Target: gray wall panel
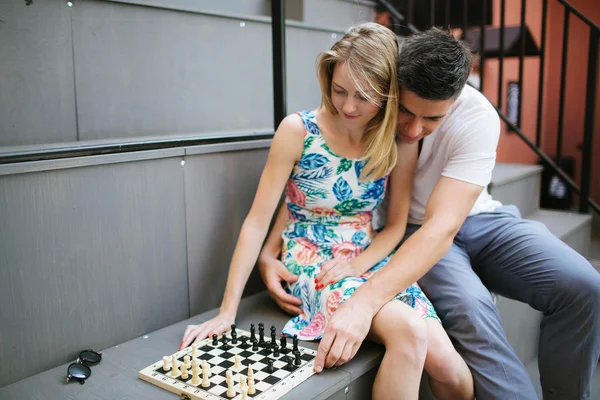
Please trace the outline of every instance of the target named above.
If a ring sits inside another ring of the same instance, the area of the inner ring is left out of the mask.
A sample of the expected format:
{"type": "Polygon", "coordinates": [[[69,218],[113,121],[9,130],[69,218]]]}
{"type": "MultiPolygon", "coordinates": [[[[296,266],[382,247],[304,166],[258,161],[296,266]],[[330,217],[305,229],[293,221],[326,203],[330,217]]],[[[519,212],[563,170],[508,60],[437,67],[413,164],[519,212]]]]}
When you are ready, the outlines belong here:
{"type": "MultiPolygon", "coordinates": [[[[232,253],[238,238],[241,226],[250,208],[268,153],[267,149],[252,150],[186,157],[186,193],[190,310],[191,316],[216,307],[221,303],[232,253]]],[[[255,270],[247,285],[245,294],[253,293],[264,287],[255,270]]]]}
{"type": "Polygon", "coordinates": [[[370,21],[374,21],[374,7],[364,2],[345,0],[304,0],[304,22],[311,25],[324,26],[345,31],[352,25],[363,22],[370,21]]]}
{"type": "Polygon", "coordinates": [[[78,4],[73,17],[80,129],[81,140],[111,137],[138,136],[163,133],[183,133],[263,127],[272,126],[271,50],[270,25],[248,21],[240,28],[240,21],[225,18],[105,2],[92,1],[78,4]]]}
{"type": "Polygon", "coordinates": [[[189,313],[185,233],[184,180],[179,156],[174,158],[95,166],[26,174],[0,176],[0,348],[0,386],[74,359],[78,351],[88,348],[102,349],[186,318],[189,313]]]}
{"type": "Polygon", "coordinates": [[[55,0],[36,1],[30,6],[26,6],[24,1],[0,0],[0,41],[0,146],[9,146],[77,140],[70,21],[71,8],[67,7],[65,1],[55,0]]]}

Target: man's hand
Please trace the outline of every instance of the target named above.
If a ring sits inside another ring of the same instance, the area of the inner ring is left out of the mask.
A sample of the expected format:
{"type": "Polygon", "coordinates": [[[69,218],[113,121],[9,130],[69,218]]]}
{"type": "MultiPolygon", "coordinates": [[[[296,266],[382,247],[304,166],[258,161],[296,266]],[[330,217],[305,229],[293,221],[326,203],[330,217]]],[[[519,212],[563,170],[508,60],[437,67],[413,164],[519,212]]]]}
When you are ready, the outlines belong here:
{"type": "Polygon", "coordinates": [[[315,280],[318,290],[328,285],[338,282],[344,278],[352,276],[360,276],[360,274],[348,260],[334,259],[325,262],[321,265],[321,269],[315,280]]]}
{"type": "Polygon", "coordinates": [[[339,306],[330,319],[327,326],[323,337],[320,342],[316,356],[314,370],[318,373],[322,371],[323,367],[328,368],[341,365],[352,359],[355,355],[368,333],[374,316],[372,312],[369,308],[352,301],[352,297],[339,306]]]}
{"type": "Polygon", "coordinates": [[[291,273],[280,260],[274,257],[263,255],[258,261],[258,265],[261,276],[272,298],[281,309],[290,314],[295,316],[304,313],[300,307],[302,303],[301,300],[285,292],[282,286],[282,281],[289,283],[295,282],[299,277],[291,273]]]}

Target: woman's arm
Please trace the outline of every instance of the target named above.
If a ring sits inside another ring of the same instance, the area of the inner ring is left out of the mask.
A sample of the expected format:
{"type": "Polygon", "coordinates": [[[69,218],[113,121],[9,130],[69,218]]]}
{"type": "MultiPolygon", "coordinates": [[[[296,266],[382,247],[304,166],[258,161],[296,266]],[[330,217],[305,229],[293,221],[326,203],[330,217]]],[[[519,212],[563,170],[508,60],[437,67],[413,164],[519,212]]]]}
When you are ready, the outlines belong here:
{"type": "Polygon", "coordinates": [[[296,162],[300,157],[303,149],[304,131],[303,123],[299,115],[290,115],[283,120],[274,136],[265,167],[261,176],[252,206],[242,226],[238,240],[231,260],[227,282],[223,299],[218,316],[200,325],[191,325],[186,329],[181,346],[186,348],[194,339],[202,340],[210,333],[220,334],[229,328],[235,318],[243,290],[253,267],[256,262],[272,218],[280,199],[286,183],[296,162]]]}
{"type": "Polygon", "coordinates": [[[388,209],[387,222],[384,228],[373,240],[367,249],[351,261],[333,260],[323,264],[321,272],[317,277],[318,282],[322,282],[326,285],[339,280],[347,276],[360,276],[387,256],[396,248],[401,241],[405,233],[412,192],[413,181],[418,155],[418,144],[398,143],[398,160],[390,175],[388,185],[389,205],[388,209]]]}

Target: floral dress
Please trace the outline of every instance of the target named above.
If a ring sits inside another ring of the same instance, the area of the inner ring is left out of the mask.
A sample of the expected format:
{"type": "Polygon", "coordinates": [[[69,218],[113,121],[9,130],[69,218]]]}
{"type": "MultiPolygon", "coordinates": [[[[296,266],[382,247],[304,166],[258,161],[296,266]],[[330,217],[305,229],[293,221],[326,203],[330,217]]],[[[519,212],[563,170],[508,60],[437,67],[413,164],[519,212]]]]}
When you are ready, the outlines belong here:
{"type": "MultiPolygon", "coordinates": [[[[371,221],[373,212],[383,199],[389,176],[365,182],[358,180],[365,163],[358,159],[343,158],[333,153],[324,140],[317,125],[314,111],[299,113],[304,123],[305,133],[302,156],[295,166],[285,188],[289,221],[283,233],[282,263],[300,279],[286,287],[287,291],[302,300],[303,314],[293,318],[284,326],[283,334],[291,336],[297,334],[300,340],[313,340],[322,338],[328,320],[340,304],[351,296],[356,289],[387,263],[392,254],[387,256],[360,277],[348,277],[318,290],[314,281],[323,262],[333,259],[351,260],[366,249],[374,237],[371,221]]],[[[419,311],[422,317],[439,319],[430,302],[416,283],[394,297],[419,311]]]]}

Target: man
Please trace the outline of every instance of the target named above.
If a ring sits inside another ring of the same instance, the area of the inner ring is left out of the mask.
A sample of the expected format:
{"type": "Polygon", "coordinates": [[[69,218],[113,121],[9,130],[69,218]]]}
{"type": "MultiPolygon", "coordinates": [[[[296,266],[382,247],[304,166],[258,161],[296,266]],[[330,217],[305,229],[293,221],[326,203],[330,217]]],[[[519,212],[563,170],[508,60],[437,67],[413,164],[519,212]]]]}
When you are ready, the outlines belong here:
{"type": "MultiPolygon", "coordinates": [[[[491,198],[486,189],[491,177],[500,129],[498,116],[484,96],[465,84],[472,65],[468,47],[436,28],[404,39],[398,61],[398,80],[401,91],[398,121],[398,139],[407,142],[421,142],[406,236],[402,244],[389,263],[357,290],[333,315],[320,344],[315,366],[316,370],[334,365],[345,346],[352,346],[364,340],[371,321],[380,308],[396,294],[417,280],[436,308],[446,330],[473,373],[477,399],[538,399],[523,366],[506,339],[489,291],[524,302],[543,313],[539,346],[539,367],[545,400],[590,399],[590,383],[600,356],[600,276],[585,259],[554,236],[542,224],[522,219],[515,206],[503,206],[491,198]]],[[[293,277],[276,258],[286,214],[284,210],[266,244],[259,262],[262,275],[271,294],[280,307],[291,313],[299,313],[299,300],[284,293],[281,281],[294,281],[293,277]]]]}

